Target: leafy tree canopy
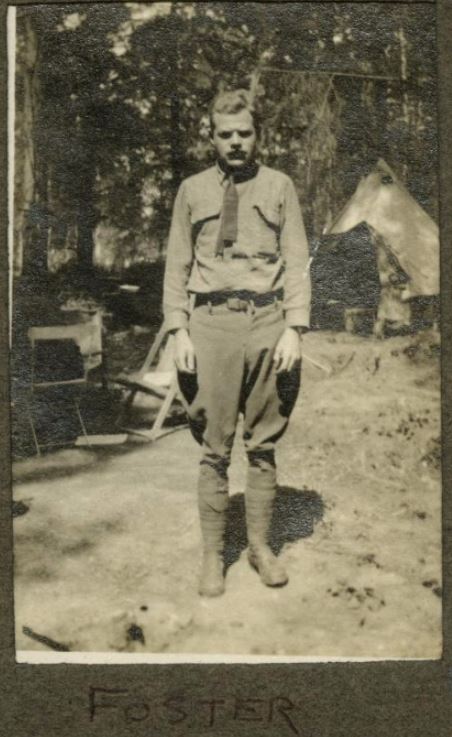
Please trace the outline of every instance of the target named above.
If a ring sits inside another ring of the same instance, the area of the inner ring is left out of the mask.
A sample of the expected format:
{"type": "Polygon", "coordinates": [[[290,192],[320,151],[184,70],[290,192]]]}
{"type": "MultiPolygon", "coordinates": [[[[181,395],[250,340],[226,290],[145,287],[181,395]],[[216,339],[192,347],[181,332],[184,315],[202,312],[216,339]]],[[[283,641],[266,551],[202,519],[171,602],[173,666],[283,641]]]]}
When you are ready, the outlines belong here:
{"type": "Polygon", "coordinates": [[[264,122],[259,155],[264,162],[288,172],[296,182],[310,234],[317,237],[330,216],[341,206],[365,168],[382,155],[399,168],[425,206],[435,211],[435,30],[430,6],[394,4],[226,3],[167,3],[138,4],[18,7],[18,45],[19,77],[27,47],[27,26],[36,36],[39,50],[36,73],[39,82],[34,125],[37,167],[43,170],[49,207],[69,222],[88,221],[85,249],[90,250],[89,235],[101,217],[122,232],[120,259],[149,258],[151,246],[160,249],[165,241],[174,194],[182,178],[208,165],[212,158],[205,115],[208,105],[218,89],[237,86],[252,87],[262,108],[264,122]]]}

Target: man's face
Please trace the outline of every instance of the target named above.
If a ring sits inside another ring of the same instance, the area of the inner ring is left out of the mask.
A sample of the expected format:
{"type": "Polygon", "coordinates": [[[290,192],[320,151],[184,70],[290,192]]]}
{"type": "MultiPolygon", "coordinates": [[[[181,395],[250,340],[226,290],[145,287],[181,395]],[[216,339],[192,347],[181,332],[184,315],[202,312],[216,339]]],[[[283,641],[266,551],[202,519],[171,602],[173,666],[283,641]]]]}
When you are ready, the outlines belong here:
{"type": "Polygon", "coordinates": [[[253,158],[256,141],[256,133],[251,113],[245,109],[237,113],[233,114],[214,113],[213,117],[214,129],[212,133],[211,140],[216,149],[219,159],[230,167],[238,169],[242,168],[253,158]]]}

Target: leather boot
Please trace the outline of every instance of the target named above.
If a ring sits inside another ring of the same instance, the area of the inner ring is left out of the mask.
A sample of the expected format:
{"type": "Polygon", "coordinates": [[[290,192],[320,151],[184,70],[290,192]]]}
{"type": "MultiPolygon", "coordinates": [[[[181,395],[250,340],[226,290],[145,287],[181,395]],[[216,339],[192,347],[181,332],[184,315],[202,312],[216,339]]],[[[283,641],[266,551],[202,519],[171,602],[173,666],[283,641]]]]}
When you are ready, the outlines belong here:
{"type": "Polygon", "coordinates": [[[268,586],[278,587],[288,584],[288,576],[281,563],[273,553],[268,545],[268,541],[273,509],[273,503],[276,492],[276,472],[273,464],[261,463],[248,466],[246,496],[246,517],[249,547],[248,558],[251,565],[257,570],[263,583],[268,586]]]}
{"type": "Polygon", "coordinates": [[[227,479],[224,473],[219,473],[209,465],[201,465],[198,490],[198,500],[201,530],[203,541],[203,556],[198,590],[201,596],[214,597],[223,594],[225,589],[223,554],[228,498],[227,479]]]}
{"type": "Polygon", "coordinates": [[[282,587],[288,583],[288,576],[283,566],[267,545],[263,544],[256,546],[250,547],[248,554],[248,558],[251,565],[259,574],[262,582],[269,587],[282,587]]]}

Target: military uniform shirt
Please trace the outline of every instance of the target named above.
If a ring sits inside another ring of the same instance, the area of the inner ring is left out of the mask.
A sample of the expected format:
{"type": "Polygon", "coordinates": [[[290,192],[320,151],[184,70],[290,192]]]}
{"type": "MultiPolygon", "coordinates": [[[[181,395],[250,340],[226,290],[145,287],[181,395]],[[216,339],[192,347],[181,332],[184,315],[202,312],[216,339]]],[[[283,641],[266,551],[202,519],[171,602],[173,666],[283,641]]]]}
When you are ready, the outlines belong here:
{"type": "Polygon", "coordinates": [[[285,321],[288,326],[308,326],[310,306],[309,250],[297,195],[292,180],[283,173],[262,165],[253,178],[237,184],[238,198],[238,238],[231,246],[225,246],[223,257],[216,254],[226,177],[218,166],[214,166],[183,181],[175,201],[168,244],[164,289],[164,305],[165,323],[168,330],[187,327],[190,308],[190,293],[227,292],[245,290],[262,294],[283,288],[285,321]]]}

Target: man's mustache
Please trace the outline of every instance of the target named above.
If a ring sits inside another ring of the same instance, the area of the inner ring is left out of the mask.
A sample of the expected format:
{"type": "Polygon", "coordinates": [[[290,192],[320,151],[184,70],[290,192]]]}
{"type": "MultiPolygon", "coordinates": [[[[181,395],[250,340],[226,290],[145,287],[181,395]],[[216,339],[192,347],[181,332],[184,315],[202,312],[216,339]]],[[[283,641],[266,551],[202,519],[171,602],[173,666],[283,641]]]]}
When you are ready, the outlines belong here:
{"type": "Polygon", "coordinates": [[[239,150],[237,151],[233,151],[228,153],[227,156],[228,159],[242,159],[242,160],[246,158],[246,155],[244,151],[239,150]]]}

